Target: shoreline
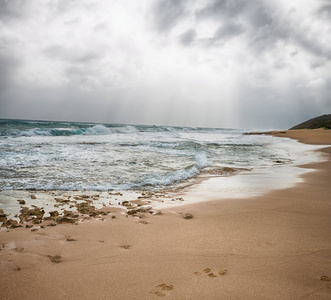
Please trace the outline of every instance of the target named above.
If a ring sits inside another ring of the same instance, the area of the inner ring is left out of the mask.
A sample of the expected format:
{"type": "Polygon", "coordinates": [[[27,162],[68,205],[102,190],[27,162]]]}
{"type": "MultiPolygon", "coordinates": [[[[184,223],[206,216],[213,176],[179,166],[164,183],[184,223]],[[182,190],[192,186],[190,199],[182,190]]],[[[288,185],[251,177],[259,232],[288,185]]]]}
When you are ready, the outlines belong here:
{"type": "MultiPolygon", "coordinates": [[[[158,190],[66,190],[56,189],[52,190],[36,189],[16,189],[0,190],[0,204],[2,208],[0,215],[0,231],[10,228],[24,227],[38,229],[43,226],[47,226],[51,223],[63,223],[63,217],[67,218],[68,223],[77,223],[87,218],[89,214],[93,218],[103,218],[105,212],[128,214],[132,215],[133,209],[148,209],[152,214],[158,213],[163,209],[169,209],[179,206],[202,203],[210,200],[251,198],[267,194],[272,191],[291,187],[302,181],[301,176],[310,169],[304,169],[304,165],[313,161],[323,161],[323,157],[316,152],[324,146],[304,145],[292,139],[286,140],[280,139],[272,141],[263,147],[281,149],[291,154],[287,160],[277,160],[276,156],[273,165],[250,168],[228,167],[208,167],[201,170],[199,174],[158,190]],[[84,207],[85,213],[81,211],[80,206],[88,201],[88,207],[84,207]],[[7,218],[7,223],[5,218],[1,217],[5,214],[7,218]],[[77,217],[68,219],[72,215],[77,217]]],[[[271,135],[285,134],[284,130],[271,135]]],[[[257,134],[271,134],[269,133],[248,133],[248,135],[257,134]]]]}
{"type": "MultiPolygon", "coordinates": [[[[81,222],[79,226],[67,225],[48,227],[32,232],[22,228],[0,232],[1,291],[5,299],[27,298],[27,294],[36,299],[71,299],[103,298],[112,299],[156,299],[161,296],[173,299],[258,299],[329,299],[331,292],[331,282],[322,279],[331,278],[331,240],[329,230],[331,223],[331,205],[329,199],[331,192],[329,181],[331,177],[331,147],[320,150],[328,157],[327,161],[309,164],[303,167],[315,171],[302,174],[304,181],[288,188],[247,199],[224,199],[162,209],[162,214],[139,213],[136,218],[123,215],[93,222],[81,222]],[[192,219],[182,218],[188,213],[192,215],[192,219]]],[[[301,142],[331,144],[331,136],[329,131],[318,132],[309,130],[304,131],[280,133],[283,137],[297,138],[301,142]]]]}

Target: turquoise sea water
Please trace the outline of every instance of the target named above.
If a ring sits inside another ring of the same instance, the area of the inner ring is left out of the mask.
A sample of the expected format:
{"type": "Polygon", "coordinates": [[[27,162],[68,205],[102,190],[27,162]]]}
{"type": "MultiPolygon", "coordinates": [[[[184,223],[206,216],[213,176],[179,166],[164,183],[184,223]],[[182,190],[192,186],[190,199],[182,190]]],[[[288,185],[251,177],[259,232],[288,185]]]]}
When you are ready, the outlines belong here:
{"type": "Polygon", "coordinates": [[[77,190],[85,189],[90,190],[103,190],[116,189],[120,190],[141,189],[159,190],[200,175],[208,173],[212,174],[219,169],[224,167],[237,168],[261,169],[281,164],[286,165],[296,164],[296,157],[289,149],[277,146],[280,139],[269,136],[262,136],[244,135],[245,130],[229,129],[130,125],[84,123],[74,122],[36,121],[13,120],[0,120],[0,190],[14,189],[77,190]]]}

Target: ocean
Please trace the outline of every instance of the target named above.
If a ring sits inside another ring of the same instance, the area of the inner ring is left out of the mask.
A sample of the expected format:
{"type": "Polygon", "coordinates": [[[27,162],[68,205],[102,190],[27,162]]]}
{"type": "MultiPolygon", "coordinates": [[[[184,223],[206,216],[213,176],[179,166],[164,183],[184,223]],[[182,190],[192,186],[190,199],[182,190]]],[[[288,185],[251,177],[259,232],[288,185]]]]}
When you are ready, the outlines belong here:
{"type": "Polygon", "coordinates": [[[286,146],[283,139],[267,135],[244,135],[249,130],[212,128],[157,126],[68,122],[12,120],[1,119],[0,124],[0,190],[94,190],[99,191],[122,190],[145,190],[160,191],[169,188],[180,187],[193,182],[194,179],[222,176],[228,176],[244,172],[260,172],[274,166],[293,166],[307,161],[307,156],[304,151],[293,151],[293,145],[286,146]]]}

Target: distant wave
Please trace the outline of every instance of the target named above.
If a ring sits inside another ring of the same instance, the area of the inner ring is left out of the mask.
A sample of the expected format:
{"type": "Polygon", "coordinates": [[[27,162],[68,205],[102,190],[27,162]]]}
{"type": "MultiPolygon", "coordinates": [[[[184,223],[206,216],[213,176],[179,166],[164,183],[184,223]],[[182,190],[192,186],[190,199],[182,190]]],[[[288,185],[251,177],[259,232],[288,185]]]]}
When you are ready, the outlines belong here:
{"type": "Polygon", "coordinates": [[[96,125],[92,127],[87,129],[86,130],[83,134],[86,135],[105,135],[117,133],[123,133],[121,134],[131,133],[135,133],[139,132],[139,130],[133,126],[117,127],[106,127],[103,125],[96,125]]]}
{"type": "Polygon", "coordinates": [[[75,127],[69,128],[71,127],[65,128],[34,128],[22,130],[14,130],[6,131],[2,130],[0,133],[1,136],[62,136],[85,135],[100,135],[123,134],[129,134],[139,132],[139,130],[133,126],[113,127],[107,127],[103,125],[99,124],[91,127],[83,128],[75,127]]]}

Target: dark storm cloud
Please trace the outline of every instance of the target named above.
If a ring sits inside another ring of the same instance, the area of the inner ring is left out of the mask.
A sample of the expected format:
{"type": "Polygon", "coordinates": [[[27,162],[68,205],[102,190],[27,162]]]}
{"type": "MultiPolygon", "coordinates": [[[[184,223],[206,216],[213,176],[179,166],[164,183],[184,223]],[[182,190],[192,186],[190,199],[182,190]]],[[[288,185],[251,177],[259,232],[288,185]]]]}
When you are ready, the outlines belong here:
{"type": "Polygon", "coordinates": [[[159,0],[154,4],[153,8],[154,20],[156,28],[159,32],[167,32],[171,30],[183,16],[185,13],[185,8],[186,0],[159,0]]]}
{"type": "MultiPolygon", "coordinates": [[[[262,53],[266,51],[273,51],[277,42],[282,41],[288,44],[293,44],[305,51],[315,56],[330,60],[331,56],[330,47],[324,45],[319,42],[318,37],[314,36],[308,37],[306,33],[300,28],[296,28],[295,24],[281,20],[278,16],[274,14],[271,4],[258,0],[251,1],[237,0],[232,1],[228,0],[216,0],[196,12],[197,18],[204,19],[211,18],[226,24],[217,29],[213,40],[230,38],[240,34],[246,31],[248,37],[251,41],[249,45],[254,51],[262,53]],[[232,20],[242,20],[242,24],[235,24],[232,20]]],[[[329,3],[322,6],[318,11],[321,14],[330,16],[331,12],[331,5],[329,3]]]]}
{"type": "MultiPolygon", "coordinates": [[[[214,20],[216,23],[214,36],[206,41],[206,39],[201,39],[200,43],[206,46],[215,46],[220,45],[227,40],[240,35],[245,32],[256,44],[259,40],[268,41],[273,45],[274,41],[271,36],[263,36],[263,30],[259,37],[255,37],[260,28],[269,27],[268,34],[272,33],[277,24],[274,19],[271,13],[272,9],[266,2],[259,0],[246,1],[244,0],[216,0],[210,1],[203,7],[199,8],[192,12],[190,9],[191,1],[182,1],[162,0],[157,2],[154,7],[154,18],[156,29],[161,33],[167,33],[180,22],[188,18],[189,14],[196,20],[196,26],[208,20],[214,20]]],[[[191,45],[194,40],[198,41],[196,28],[190,28],[182,34],[179,38],[180,43],[185,46],[191,45]]],[[[267,44],[262,48],[268,48],[267,44]]]]}
{"type": "Polygon", "coordinates": [[[181,43],[182,44],[187,46],[188,45],[189,45],[193,42],[197,35],[196,30],[191,28],[192,29],[189,29],[182,34],[181,34],[179,38],[181,43]]]}

